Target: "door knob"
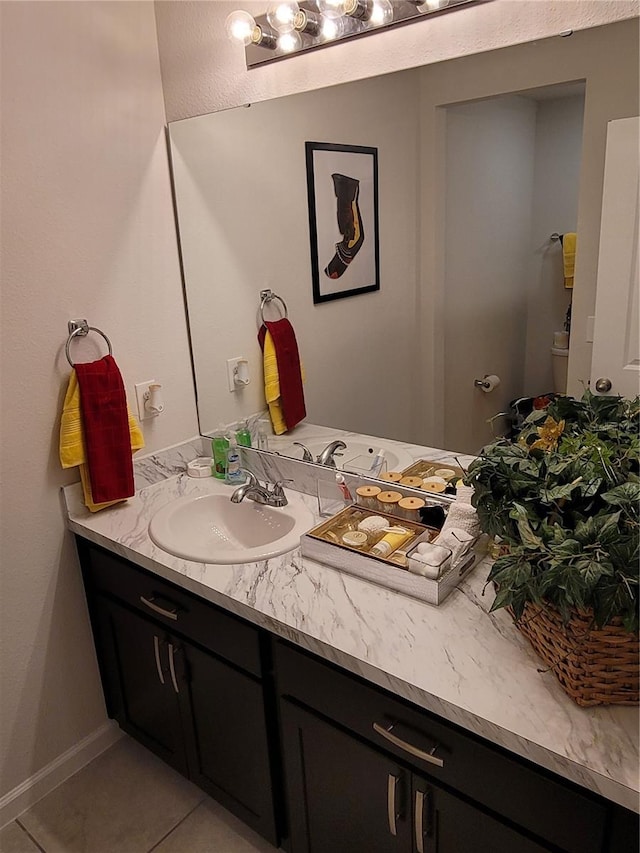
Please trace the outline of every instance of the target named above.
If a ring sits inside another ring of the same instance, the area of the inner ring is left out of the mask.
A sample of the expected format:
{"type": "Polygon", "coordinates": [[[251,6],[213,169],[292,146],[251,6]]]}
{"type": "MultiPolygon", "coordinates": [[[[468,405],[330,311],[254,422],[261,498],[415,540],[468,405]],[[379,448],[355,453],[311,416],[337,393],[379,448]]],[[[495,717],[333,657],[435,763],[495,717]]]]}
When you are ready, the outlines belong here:
{"type": "Polygon", "coordinates": [[[612,386],[611,379],[604,377],[598,379],[595,384],[596,391],[600,393],[606,394],[611,390],[612,386]]]}

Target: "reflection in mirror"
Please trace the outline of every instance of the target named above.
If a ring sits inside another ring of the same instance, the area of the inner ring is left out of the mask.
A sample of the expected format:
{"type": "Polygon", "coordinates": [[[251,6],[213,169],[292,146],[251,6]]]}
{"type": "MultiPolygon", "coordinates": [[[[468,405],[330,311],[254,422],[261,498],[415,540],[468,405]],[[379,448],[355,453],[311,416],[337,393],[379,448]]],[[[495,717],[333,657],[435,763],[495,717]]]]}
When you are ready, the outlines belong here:
{"type": "MultiPolygon", "coordinates": [[[[566,355],[553,356],[554,334],[565,330],[572,292],[564,286],[562,245],[550,235],[578,231],[580,222],[597,234],[603,162],[595,154],[603,147],[608,119],[637,108],[637,27],[628,22],[610,26],[287,97],[170,124],[169,133],[201,431],[207,435],[219,424],[237,421],[265,409],[260,350],[256,339],[260,289],[271,288],[286,301],[304,364],[307,422],[403,442],[475,453],[494,436],[488,419],[500,412],[513,414],[513,400],[566,390],[566,355]],[[380,291],[313,305],[305,160],[306,141],[375,147],[379,154],[380,291]],[[227,359],[249,360],[250,384],[229,391],[227,359]],[[487,391],[475,382],[491,374],[501,379],[487,391]],[[583,125],[585,88],[589,96],[589,123],[583,125]]],[[[296,430],[278,440],[278,451],[302,459],[296,430]]],[[[584,283],[597,252],[597,241],[582,248],[584,283]]],[[[508,430],[507,417],[492,422],[496,433],[508,430]]]]}

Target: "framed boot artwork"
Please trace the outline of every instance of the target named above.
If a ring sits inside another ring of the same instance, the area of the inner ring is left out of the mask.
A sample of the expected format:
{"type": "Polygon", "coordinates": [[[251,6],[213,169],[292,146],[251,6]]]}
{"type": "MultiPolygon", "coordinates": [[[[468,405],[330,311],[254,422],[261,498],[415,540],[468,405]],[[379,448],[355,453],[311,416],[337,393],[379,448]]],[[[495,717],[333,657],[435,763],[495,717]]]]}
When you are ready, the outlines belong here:
{"type": "Polygon", "coordinates": [[[313,296],[313,300],[316,304],[380,289],[379,272],[378,207],[378,177],[377,148],[317,142],[306,142],[306,156],[313,296]]]}

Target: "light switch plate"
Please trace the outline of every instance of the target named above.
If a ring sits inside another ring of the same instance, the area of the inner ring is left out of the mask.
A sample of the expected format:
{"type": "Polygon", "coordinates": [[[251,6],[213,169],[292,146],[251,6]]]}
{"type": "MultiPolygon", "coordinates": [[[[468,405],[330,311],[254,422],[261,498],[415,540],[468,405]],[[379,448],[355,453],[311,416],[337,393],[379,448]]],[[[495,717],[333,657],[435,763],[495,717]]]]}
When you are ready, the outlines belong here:
{"type": "Polygon", "coordinates": [[[140,421],[154,417],[156,416],[149,412],[145,409],[145,395],[149,390],[149,386],[155,383],[155,379],[153,379],[135,385],[136,397],[137,401],[138,417],[140,421]]]}

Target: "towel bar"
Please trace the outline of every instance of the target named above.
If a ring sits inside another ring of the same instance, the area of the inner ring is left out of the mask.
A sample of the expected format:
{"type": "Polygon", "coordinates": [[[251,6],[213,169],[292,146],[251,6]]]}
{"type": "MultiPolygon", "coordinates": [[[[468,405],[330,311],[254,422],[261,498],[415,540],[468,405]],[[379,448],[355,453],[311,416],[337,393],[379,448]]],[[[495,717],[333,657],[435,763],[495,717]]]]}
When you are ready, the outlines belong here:
{"type": "Polygon", "coordinates": [[[110,341],[106,334],[99,329],[88,325],[87,320],[83,319],[71,320],[68,323],[69,336],[65,348],[65,353],[70,366],[75,367],[70,356],[70,345],[73,339],[77,336],[86,336],[91,331],[95,332],[103,337],[108,347],[109,355],[112,355],[112,346],[110,341]]]}
{"type": "Polygon", "coordinates": [[[288,318],[288,310],[285,301],[280,297],[269,289],[260,290],[261,303],[260,301],[260,314],[263,325],[265,323],[264,312],[266,305],[275,300],[281,303],[284,310],[284,318],[288,318]]]}

